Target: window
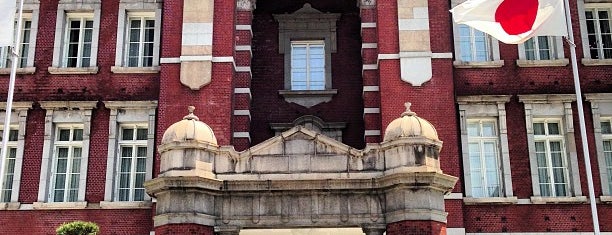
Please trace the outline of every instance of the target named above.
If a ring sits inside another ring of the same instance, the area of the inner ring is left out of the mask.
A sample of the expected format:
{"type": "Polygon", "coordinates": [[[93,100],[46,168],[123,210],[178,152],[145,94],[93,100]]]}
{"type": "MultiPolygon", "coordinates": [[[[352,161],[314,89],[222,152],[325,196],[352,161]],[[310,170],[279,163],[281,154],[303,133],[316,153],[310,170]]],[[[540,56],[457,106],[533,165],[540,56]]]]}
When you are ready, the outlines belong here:
{"type": "MultiPolygon", "coordinates": [[[[111,68],[112,73],[155,73],[159,72],[159,61],[161,22],[161,3],[158,1],[146,2],[131,0],[120,0],[119,5],[115,64],[111,68]]],[[[200,35],[194,35],[194,39],[203,39],[208,37],[200,35]]],[[[187,28],[198,31],[198,27],[194,26],[187,28]]],[[[212,31],[212,22],[209,29],[212,31]]],[[[184,35],[182,40],[186,40],[184,35]]],[[[196,22],[191,24],[198,25],[196,22]]],[[[187,44],[183,43],[184,47],[187,44]]],[[[211,33],[210,38],[212,40],[211,33]]]]}
{"type": "Polygon", "coordinates": [[[534,95],[519,95],[519,100],[524,103],[527,136],[533,195],[531,199],[534,203],[560,202],[579,203],[588,200],[582,194],[580,183],[580,175],[578,169],[578,163],[573,120],[572,104],[575,100],[575,95],[555,94],[542,95],[536,94],[534,95]]]}
{"type": "Polygon", "coordinates": [[[524,43],[525,57],[528,60],[550,60],[554,58],[553,50],[554,52],[554,46],[552,41],[552,37],[548,36],[538,36],[532,38],[528,40],[524,43]]]}
{"type": "Polygon", "coordinates": [[[126,47],[128,48],[126,57],[128,67],[149,67],[153,65],[153,54],[155,23],[155,19],[150,17],[140,16],[130,16],[129,21],[128,38],[126,47]]]}
{"type": "Polygon", "coordinates": [[[506,121],[505,103],[509,102],[511,96],[482,96],[460,96],[456,98],[459,105],[463,167],[465,178],[465,195],[464,202],[468,204],[487,203],[514,203],[517,199],[513,195],[506,121]]]}
{"type": "Polygon", "coordinates": [[[291,44],[291,90],[325,90],[325,45],[323,41],[293,41],[291,44]]]}
{"type": "Polygon", "coordinates": [[[34,209],[45,208],[57,208],[71,209],[84,208],[88,205],[85,200],[89,150],[91,118],[92,111],[97,105],[97,101],[40,101],[40,107],[46,111],[45,122],[45,135],[43,146],[39,186],[38,199],[33,205],[34,209]]]}
{"type": "Polygon", "coordinates": [[[607,175],[608,192],[603,194],[608,195],[612,195],[612,118],[608,117],[603,119],[601,123],[601,130],[603,151],[603,156],[605,159],[605,167],[607,175]]]}
{"type": "Polygon", "coordinates": [[[491,52],[491,37],[484,33],[466,25],[462,24],[458,25],[459,33],[460,57],[461,61],[467,61],[465,62],[475,61],[473,62],[492,61],[491,52]]]}
{"type": "Polygon", "coordinates": [[[109,135],[105,192],[104,200],[99,204],[103,208],[120,208],[149,207],[151,199],[145,192],[143,184],[146,180],[151,180],[153,175],[154,147],[154,130],[156,115],[157,101],[105,101],[105,107],[110,109],[109,128],[109,135]]]}
{"type": "Polygon", "coordinates": [[[588,49],[590,53],[590,59],[612,59],[612,33],[610,30],[610,8],[587,8],[585,12],[587,36],[588,40],[588,49]]]}
{"type": "Polygon", "coordinates": [[[51,188],[51,197],[50,201],[57,202],[74,202],[78,200],[79,187],[85,187],[85,185],[80,185],[79,181],[80,181],[83,146],[83,125],[72,125],[70,126],[61,126],[57,128],[54,144],[53,169],[53,178],[51,188]]]}
{"type": "Polygon", "coordinates": [[[65,44],[64,46],[65,58],[63,63],[64,67],[89,67],[91,66],[93,27],[93,14],[70,14],[67,19],[65,44]]]}
{"type": "Polygon", "coordinates": [[[519,59],[515,63],[520,67],[535,67],[566,66],[570,61],[564,58],[563,44],[562,37],[544,36],[536,36],[518,45],[519,59]]]}
{"type": "Polygon", "coordinates": [[[121,127],[121,136],[119,142],[119,148],[120,154],[118,176],[118,201],[144,201],[145,190],[143,185],[147,171],[146,166],[146,162],[148,155],[147,147],[148,131],[146,124],[142,125],[125,125],[121,127]]]}
{"type": "Polygon", "coordinates": [[[568,176],[567,161],[565,156],[563,135],[560,129],[560,120],[554,119],[550,120],[546,119],[533,122],[533,126],[535,146],[535,152],[537,160],[537,167],[539,179],[539,184],[541,196],[550,197],[568,196],[568,189],[569,183],[568,176]]]}
{"type": "Polygon", "coordinates": [[[56,27],[54,44],[53,59],[51,66],[47,69],[50,74],[96,74],[98,71],[97,62],[101,7],[101,0],[90,0],[78,3],[72,0],[60,0],[57,9],[56,27]]]}
{"type": "MultiPolygon", "coordinates": [[[[7,144],[7,152],[6,159],[4,167],[5,167],[4,176],[2,184],[0,184],[0,202],[9,202],[12,200],[13,180],[14,182],[16,160],[17,160],[18,131],[15,127],[11,127],[7,144]]],[[[0,141],[2,141],[3,134],[0,130],[0,141]]]]}
{"type": "Polygon", "coordinates": [[[496,124],[495,120],[487,119],[481,119],[479,120],[468,120],[468,146],[471,176],[471,188],[473,197],[497,197],[501,196],[501,186],[499,172],[499,165],[498,138],[496,124]]]}
{"type": "MultiPolygon", "coordinates": [[[[21,50],[19,54],[20,56],[18,59],[19,62],[18,67],[21,68],[28,66],[27,65],[28,54],[30,42],[31,29],[32,25],[32,19],[24,18],[20,32],[21,34],[21,39],[20,46],[21,50]]],[[[0,68],[11,68],[11,46],[6,46],[4,47],[0,47],[0,68]]],[[[17,26],[17,21],[16,24],[15,29],[17,26]]]]}

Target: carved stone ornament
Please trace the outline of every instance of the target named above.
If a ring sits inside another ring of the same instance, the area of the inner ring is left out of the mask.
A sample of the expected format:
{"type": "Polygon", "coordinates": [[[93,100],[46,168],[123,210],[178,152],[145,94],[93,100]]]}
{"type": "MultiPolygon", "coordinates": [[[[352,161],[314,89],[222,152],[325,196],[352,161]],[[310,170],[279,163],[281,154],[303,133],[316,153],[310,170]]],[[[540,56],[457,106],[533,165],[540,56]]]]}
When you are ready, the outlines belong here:
{"type": "Polygon", "coordinates": [[[256,4],[256,0],[236,0],[236,6],[237,10],[242,11],[251,11],[255,9],[256,4]]]}

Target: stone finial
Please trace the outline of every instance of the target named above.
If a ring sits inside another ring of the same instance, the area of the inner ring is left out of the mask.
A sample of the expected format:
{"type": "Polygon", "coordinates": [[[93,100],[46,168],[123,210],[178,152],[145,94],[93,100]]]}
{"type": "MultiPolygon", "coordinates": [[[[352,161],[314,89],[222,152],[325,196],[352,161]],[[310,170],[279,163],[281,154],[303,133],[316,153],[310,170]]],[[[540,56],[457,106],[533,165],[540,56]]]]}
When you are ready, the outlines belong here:
{"type": "Polygon", "coordinates": [[[194,114],[195,107],[193,106],[188,106],[188,110],[189,114],[183,117],[185,118],[182,119],[187,120],[194,120],[199,121],[199,118],[196,116],[194,114]]]}
{"type": "Polygon", "coordinates": [[[410,107],[411,109],[411,103],[409,102],[407,102],[404,104],[406,108],[406,111],[401,114],[402,117],[407,116],[416,116],[416,113],[412,111],[411,111],[410,107]]]}

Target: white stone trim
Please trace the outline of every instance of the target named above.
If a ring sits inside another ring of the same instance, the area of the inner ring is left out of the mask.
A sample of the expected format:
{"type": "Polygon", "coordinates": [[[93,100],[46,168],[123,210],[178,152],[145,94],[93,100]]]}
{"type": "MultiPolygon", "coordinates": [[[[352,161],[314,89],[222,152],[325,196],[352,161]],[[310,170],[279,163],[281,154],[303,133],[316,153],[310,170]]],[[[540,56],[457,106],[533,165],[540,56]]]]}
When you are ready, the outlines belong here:
{"type": "Polygon", "coordinates": [[[400,31],[404,30],[409,31],[414,31],[429,30],[429,19],[425,18],[416,18],[412,19],[399,19],[398,25],[400,31]]]}
{"type": "Polygon", "coordinates": [[[234,63],[234,57],[232,56],[226,56],[224,57],[212,57],[212,62],[215,63],[234,63]]]}
{"type": "MultiPolygon", "coordinates": [[[[465,233],[465,235],[593,235],[593,232],[523,232],[525,233],[517,232],[514,232],[510,233],[465,233]]],[[[599,234],[604,235],[612,235],[612,232],[602,232],[599,234]]],[[[449,232],[448,235],[452,235],[449,232]]]]}
{"type": "Polygon", "coordinates": [[[78,124],[83,125],[83,132],[81,164],[79,186],[78,197],[78,201],[83,202],[85,199],[86,181],[87,175],[89,150],[90,132],[92,109],[96,107],[97,101],[39,101],[40,105],[42,109],[46,109],[44,138],[40,177],[39,181],[38,202],[48,202],[52,181],[52,172],[54,145],[54,135],[56,128],[56,124],[78,124]]]}
{"type": "Polygon", "coordinates": [[[581,61],[582,64],[586,66],[607,66],[612,65],[612,59],[591,59],[583,58],[581,61]]]}
{"type": "MultiPolygon", "coordinates": [[[[14,126],[17,126],[18,134],[18,138],[17,143],[12,185],[11,194],[11,198],[10,203],[14,203],[18,202],[19,193],[20,185],[21,181],[23,160],[25,145],[26,124],[28,111],[32,106],[32,102],[12,102],[12,111],[10,119],[10,125],[9,129],[14,126]]],[[[0,120],[5,120],[6,114],[6,102],[1,102],[0,105],[4,111],[0,113],[0,120]]],[[[4,206],[0,205],[0,209],[3,208],[13,207],[7,204],[4,206]]],[[[3,185],[0,183],[0,187],[3,185]]]]}
{"type": "MultiPolygon", "coordinates": [[[[28,44],[29,46],[26,64],[23,69],[27,69],[31,68],[36,69],[34,66],[34,62],[36,47],[36,40],[38,32],[39,12],[40,6],[39,1],[26,1],[23,5],[23,9],[24,13],[23,14],[24,18],[31,19],[30,35],[30,39],[28,44]]],[[[18,17],[17,13],[15,16],[18,17]]],[[[35,72],[29,73],[31,74],[35,72]]]]}
{"type": "Polygon", "coordinates": [[[251,73],[251,67],[249,66],[236,66],[235,68],[235,72],[246,72],[251,73]]]}
{"type": "Polygon", "coordinates": [[[553,60],[516,60],[516,63],[518,67],[560,67],[567,66],[569,63],[569,59],[557,59],[553,60]]]}
{"type": "Polygon", "coordinates": [[[363,22],[362,21],[361,26],[362,29],[367,28],[375,28],[377,27],[377,23],[375,22],[363,22]]]}
{"type": "Polygon", "coordinates": [[[97,67],[97,59],[99,35],[101,8],[101,0],[94,0],[85,2],[75,3],[73,1],[61,0],[58,5],[56,20],[56,24],[54,45],[52,65],[51,67],[59,68],[66,67],[65,62],[65,53],[66,25],[67,25],[66,20],[68,18],[67,14],[76,14],[70,12],[80,12],[77,14],[82,14],[82,12],[93,15],[93,28],[91,52],[90,67],[97,67]]]}
{"type": "Polygon", "coordinates": [[[363,88],[363,92],[376,92],[380,91],[380,90],[379,86],[364,86],[363,88]]]}
{"type": "Polygon", "coordinates": [[[380,112],[380,108],[364,108],[364,114],[379,114],[380,112]]]}
{"type": "Polygon", "coordinates": [[[144,2],[136,4],[131,2],[120,1],[119,5],[116,46],[115,65],[117,67],[123,67],[128,68],[126,65],[127,44],[126,37],[129,23],[128,19],[130,15],[135,14],[142,15],[146,14],[151,17],[155,18],[154,45],[153,48],[153,60],[152,67],[157,67],[160,63],[160,47],[162,11],[161,3],[144,2]]]}
{"type": "Polygon", "coordinates": [[[234,91],[235,94],[248,94],[250,95],[251,93],[250,88],[235,88],[234,91]]]}
{"type": "Polygon", "coordinates": [[[576,147],[573,124],[572,107],[571,103],[576,100],[575,95],[571,94],[561,94],[541,95],[538,94],[534,95],[519,95],[519,101],[524,104],[528,146],[531,172],[533,197],[541,197],[539,182],[539,175],[537,167],[537,160],[535,150],[535,144],[533,126],[534,119],[543,118],[559,119],[564,137],[565,150],[565,154],[567,162],[567,168],[569,176],[568,189],[568,193],[570,197],[578,197],[582,196],[580,180],[580,176],[578,168],[577,152],[576,147]]]}
{"type": "Polygon", "coordinates": [[[160,64],[167,64],[180,63],[181,61],[180,57],[171,57],[169,58],[160,58],[160,64]]]}
{"type": "Polygon", "coordinates": [[[209,61],[213,60],[213,57],[209,55],[203,55],[201,56],[180,56],[180,62],[184,62],[201,61],[209,61]]]}
{"type": "Polygon", "coordinates": [[[463,198],[463,193],[452,193],[444,195],[444,199],[447,200],[462,200],[463,198]]]}
{"type": "Polygon", "coordinates": [[[393,60],[400,59],[400,54],[378,54],[378,55],[377,59],[380,60],[393,60]]]}
{"type": "Polygon", "coordinates": [[[381,131],[379,130],[365,130],[364,132],[364,136],[381,136],[381,131]]]}
{"type": "Polygon", "coordinates": [[[101,209],[148,209],[152,208],[152,202],[150,201],[122,201],[120,202],[116,201],[112,202],[106,201],[100,201],[99,205],[101,209]]]}
{"type": "Polygon", "coordinates": [[[250,138],[250,133],[248,132],[233,132],[233,133],[232,137],[235,138],[248,138],[250,142],[251,136],[250,138]]]}
{"type": "MultiPolygon", "coordinates": [[[[147,172],[144,180],[152,180],[154,155],[155,150],[154,146],[155,126],[157,101],[105,101],[106,108],[110,109],[109,124],[109,135],[107,159],[107,164],[105,182],[105,189],[104,200],[108,202],[113,202],[117,201],[117,187],[118,181],[116,177],[119,165],[117,161],[118,155],[118,142],[119,131],[122,123],[146,123],[148,128],[147,145],[147,155],[146,166],[147,172]]],[[[148,194],[145,194],[144,201],[150,201],[148,194]]]]}
{"type": "Polygon", "coordinates": [[[68,210],[79,209],[83,209],[87,208],[88,203],[84,201],[81,201],[77,202],[47,202],[49,203],[41,202],[34,202],[32,205],[32,209],[37,210],[68,210]]]}
{"type": "Polygon", "coordinates": [[[378,64],[363,64],[363,70],[377,70],[378,68],[378,64]]]}
{"type": "Polygon", "coordinates": [[[587,203],[588,201],[586,196],[566,197],[546,197],[534,196],[530,198],[532,204],[545,204],[550,203],[557,204],[561,203],[562,204],[580,204],[587,203]]]}
{"type": "Polygon", "coordinates": [[[250,25],[236,25],[235,29],[239,31],[250,31],[252,34],[252,26],[250,25]]]}
{"type": "Polygon", "coordinates": [[[596,93],[592,94],[585,94],[586,100],[590,102],[591,104],[592,117],[595,141],[595,147],[597,154],[598,165],[600,174],[600,180],[602,188],[602,202],[609,198],[612,194],[612,190],[609,186],[608,178],[609,178],[603,146],[603,141],[604,141],[601,128],[601,124],[602,118],[608,118],[612,117],[612,93],[596,93]],[[608,196],[607,199],[603,197],[608,196]]]}
{"type": "Polygon", "coordinates": [[[250,110],[234,110],[233,115],[238,116],[249,116],[250,118],[250,110]]]}
{"type": "Polygon", "coordinates": [[[362,43],[362,49],[374,49],[378,48],[378,44],[376,43],[362,43]]]}
{"type": "Polygon", "coordinates": [[[250,45],[236,45],[235,48],[236,51],[250,51],[252,50],[252,46],[250,45]]]}
{"type": "Polygon", "coordinates": [[[182,46],[188,46],[205,45],[212,46],[213,36],[213,23],[205,23],[201,22],[195,23],[189,23],[183,22],[182,39],[182,46]]]}
{"type": "Polygon", "coordinates": [[[503,190],[501,198],[508,197],[513,197],[513,191],[510,159],[509,155],[508,132],[507,128],[505,104],[510,101],[510,96],[506,95],[500,95],[496,96],[461,96],[457,97],[457,102],[459,107],[461,143],[462,149],[463,168],[465,189],[466,198],[472,198],[471,176],[470,162],[468,148],[468,136],[467,129],[468,119],[495,119],[498,133],[497,140],[499,144],[498,149],[499,154],[498,157],[500,173],[500,183],[503,190]]]}
{"type": "Polygon", "coordinates": [[[447,228],[447,235],[466,235],[465,230],[465,228],[447,228]]]}
{"type": "Polygon", "coordinates": [[[452,59],[453,57],[453,53],[451,52],[435,52],[431,53],[431,58],[434,59],[452,59]]]}

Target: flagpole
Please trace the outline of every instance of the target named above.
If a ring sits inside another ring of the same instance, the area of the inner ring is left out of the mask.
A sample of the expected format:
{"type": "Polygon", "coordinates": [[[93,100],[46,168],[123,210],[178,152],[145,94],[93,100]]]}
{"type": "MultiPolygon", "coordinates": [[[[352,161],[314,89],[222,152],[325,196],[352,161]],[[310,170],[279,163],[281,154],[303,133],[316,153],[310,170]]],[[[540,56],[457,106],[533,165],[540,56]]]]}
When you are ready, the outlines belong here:
{"type": "Polygon", "coordinates": [[[568,43],[570,47],[571,61],[577,104],[581,137],[582,142],[582,146],[587,176],[587,180],[590,206],[593,223],[594,235],[599,235],[600,233],[598,216],[593,183],[593,179],[586,131],[583,102],[580,85],[576,55],[576,46],[574,42],[572,23],[570,9],[569,0],[564,0],[566,20],[566,22],[568,33],[568,43]]]}
{"type": "Polygon", "coordinates": [[[7,162],[7,154],[8,147],[7,145],[10,132],[10,124],[12,112],[12,106],[15,82],[16,75],[16,71],[18,66],[19,56],[21,48],[21,30],[23,22],[22,16],[23,14],[23,8],[24,0],[20,0],[20,2],[18,14],[17,27],[14,32],[16,32],[16,36],[14,39],[11,56],[11,68],[9,86],[6,104],[6,108],[2,141],[0,168],[0,187],[0,191],[5,188],[4,182],[4,178],[6,173],[5,170],[7,162]]]}

